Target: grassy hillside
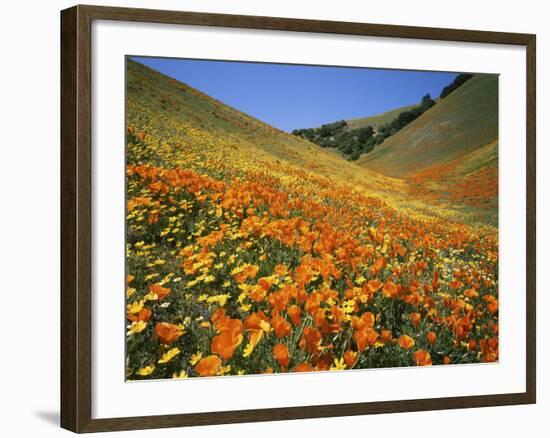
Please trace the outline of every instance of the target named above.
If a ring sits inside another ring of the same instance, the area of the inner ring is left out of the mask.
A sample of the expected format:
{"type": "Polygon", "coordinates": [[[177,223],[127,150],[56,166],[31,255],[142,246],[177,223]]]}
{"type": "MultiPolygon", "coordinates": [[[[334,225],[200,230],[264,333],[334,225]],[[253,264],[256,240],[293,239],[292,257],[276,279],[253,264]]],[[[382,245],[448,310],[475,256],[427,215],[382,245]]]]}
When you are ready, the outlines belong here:
{"type": "MultiPolygon", "coordinates": [[[[268,165],[273,159],[296,166],[300,169],[310,170],[323,177],[333,177],[349,183],[368,187],[372,194],[402,191],[403,185],[400,181],[366,170],[358,170],[357,166],[342,159],[335,159],[334,154],[298,137],[277,129],[235,109],[187,85],[159,73],[139,63],[129,60],[127,72],[127,112],[128,124],[133,131],[146,130],[152,141],[163,143],[163,152],[170,152],[168,159],[162,159],[158,153],[156,157],[147,157],[160,165],[164,160],[173,164],[172,158],[180,155],[186,144],[201,149],[200,153],[206,155],[215,155],[217,159],[223,159],[223,155],[233,155],[244,154],[253,156],[257,162],[268,165]]],[[[129,161],[139,163],[139,159],[130,154],[129,161]]],[[[153,153],[156,148],[149,148],[149,154],[153,153]]]]}
{"type": "MultiPolygon", "coordinates": [[[[397,178],[392,176],[393,163],[385,167],[379,167],[362,159],[354,163],[346,160],[330,148],[323,148],[277,129],[222,103],[195,89],[129,59],[127,71],[127,120],[132,139],[139,143],[143,142],[148,144],[147,152],[136,156],[130,147],[127,156],[129,164],[151,163],[166,166],[189,165],[190,156],[197,163],[205,160],[219,163],[226,175],[239,175],[241,163],[253,159],[258,167],[271,168],[286,181],[290,170],[296,175],[303,175],[300,184],[314,186],[320,180],[334,181],[368,196],[382,200],[385,204],[415,217],[446,217],[468,222],[476,221],[487,222],[485,208],[467,206],[456,192],[453,196],[443,193],[435,203],[433,190],[427,187],[434,187],[437,169],[430,173],[430,178],[418,177],[397,178]],[[419,189],[419,180],[426,186],[419,189]],[[376,171],[363,166],[374,167],[376,171]]],[[[431,121],[433,111],[451,117],[445,110],[450,105],[460,112],[464,99],[461,89],[480,80],[473,79],[419,118],[431,121]]],[[[422,134],[423,129],[414,129],[415,134],[422,134]]],[[[410,125],[417,126],[422,120],[417,120],[410,125]]],[[[393,137],[377,147],[384,147],[393,137]]],[[[400,113],[406,107],[395,110],[400,113]]],[[[448,187],[443,183],[437,187],[448,187]]],[[[367,155],[377,154],[376,150],[367,155]]],[[[383,117],[392,117],[386,113],[383,117]]],[[[463,198],[470,195],[465,192],[463,198]]]]}
{"type": "Polygon", "coordinates": [[[409,110],[417,106],[419,104],[414,104],[412,105],[404,106],[373,116],[362,118],[353,119],[347,120],[348,125],[346,126],[350,129],[354,129],[368,126],[372,126],[376,131],[379,127],[388,123],[389,123],[398,116],[401,112],[409,110]]]}
{"type": "Polygon", "coordinates": [[[402,130],[387,139],[372,152],[361,157],[357,162],[364,167],[390,176],[401,177],[415,173],[433,166],[447,163],[466,155],[498,139],[498,77],[494,75],[477,75],[456,90],[402,130]]]}
{"type": "MultiPolygon", "coordinates": [[[[498,231],[491,226],[464,223],[463,204],[433,203],[428,194],[418,197],[411,196],[409,182],[381,175],[340,159],[337,155],[271,127],[185,85],[130,61],[127,73],[126,252],[126,379],[134,380],[392,367],[442,365],[498,361],[498,231]]],[[[492,146],[456,166],[457,175],[475,175],[479,161],[491,163],[492,146]]]]}

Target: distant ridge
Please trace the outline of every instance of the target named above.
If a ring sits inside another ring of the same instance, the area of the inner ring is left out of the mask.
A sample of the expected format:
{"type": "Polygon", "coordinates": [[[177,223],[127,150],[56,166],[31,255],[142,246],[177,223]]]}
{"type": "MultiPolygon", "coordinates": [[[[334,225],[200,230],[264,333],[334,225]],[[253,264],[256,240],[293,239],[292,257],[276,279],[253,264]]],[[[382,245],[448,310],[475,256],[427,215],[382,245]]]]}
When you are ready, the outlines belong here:
{"type": "Polygon", "coordinates": [[[373,127],[375,131],[381,126],[390,122],[400,114],[401,112],[409,110],[413,108],[419,104],[413,104],[411,105],[403,106],[377,115],[361,118],[352,119],[346,120],[349,129],[353,129],[365,127],[369,125],[373,127]]]}

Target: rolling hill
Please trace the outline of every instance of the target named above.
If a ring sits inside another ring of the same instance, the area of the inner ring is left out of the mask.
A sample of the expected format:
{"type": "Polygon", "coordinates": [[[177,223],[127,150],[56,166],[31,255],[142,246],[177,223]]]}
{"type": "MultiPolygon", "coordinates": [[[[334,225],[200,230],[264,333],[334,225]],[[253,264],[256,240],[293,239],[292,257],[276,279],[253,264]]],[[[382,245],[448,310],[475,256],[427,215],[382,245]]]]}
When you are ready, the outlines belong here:
{"type": "MultiPolygon", "coordinates": [[[[242,166],[252,162],[259,173],[268,168],[283,184],[300,185],[302,189],[337,184],[360,194],[381,200],[384,204],[405,214],[419,218],[450,218],[456,221],[495,224],[494,203],[496,191],[487,194],[486,186],[494,188],[494,184],[479,187],[488,171],[494,180],[498,170],[496,166],[496,114],[489,113],[490,106],[472,104],[478,98],[495,99],[496,79],[483,77],[472,79],[403,130],[408,132],[418,151],[408,157],[416,165],[407,169],[401,155],[413,148],[401,132],[388,139],[366,158],[351,163],[330,148],[322,148],[308,141],[282,131],[225,104],[189,86],[129,59],[127,69],[127,120],[130,143],[147,143],[146,152],[134,153],[133,148],[128,148],[128,164],[153,164],[166,167],[185,166],[203,171],[206,167],[203,163],[214,163],[224,178],[243,176],[242,166]],[[475,154],[480,146],[489,145],[485,150],[490,166],[473,169],[475,154]],[[471,157],[472,166],[460,165],[460,158],[472,153],[471,157]],[[487,124],[481,123],[476,111],[486,112],[487,124]],[[470,109],[465,117],[459,113],[466,107],[470,109]],[[437,152],[440,141],[444,147],[437,152]],[[472,143],[466,143],[472,138],[476,140],[472,143]]],[[[382,123],[391,116],[391,112],[369,119],[371,123],[382,123]]],[[[394,110],[399,112],[407,107],[394,110]]]]}
{"type": "Polygon", "coordinates": [[[396,177],[401,177],[415,173],[433,166],[451,162],[497,140],[498,136],[498,77],[494,75],[477,75],[443,99],[413,122],[375,148],[371,153],[363,155],[358,161],[359,165],[378,172],[396,177]]]}
{"type": "Polygon", "coordinates": [[[381,196],[385,198],[403,193],[405,186],[402,181],[361,168],[312,143],[273,127],[233,108],[191,87],[132,60],[127,60],[127,123],[132,131],[148,137],[149,142],[155,143],[148,148],[149,154],[162,150],[157,156],[135,157],[130,153],[128,157],[129,162],[151,161],[158,164],[176,164],[184,148],[192,146],[196,153],[209,160],[221,160],[226,170],[234,165],[234,172],[238,174],[239,162],[231,163],[226,157],[242,156],[243,161],[252,157],[259,166],[272,167],[273,161],[292,167],[292,171],[313,173],[316,178],[331,178],[346,184],[357,186],[357,190],[366,191],[372,196],[381,196]]]}

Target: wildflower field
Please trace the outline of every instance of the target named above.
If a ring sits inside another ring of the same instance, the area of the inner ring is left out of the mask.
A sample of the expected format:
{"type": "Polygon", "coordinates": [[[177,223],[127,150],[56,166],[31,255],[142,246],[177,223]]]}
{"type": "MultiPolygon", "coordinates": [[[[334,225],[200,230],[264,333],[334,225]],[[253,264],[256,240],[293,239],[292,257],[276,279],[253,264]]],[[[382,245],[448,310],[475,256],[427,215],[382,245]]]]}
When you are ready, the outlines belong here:
{"type": "MultiPolygon", "coordinates": [[[[276,130],[192,89],[129,60],[127,100],[127,234],[126,239],[127,285],[126,379],[133,380],[390,367],[458,364],[498,361],[498,231],[493,225],[452,219],[467,193],[456,193],[452,204],[437,204],[422,191],[416,200],[405,182],[371,172],[308,143],[276,130]]],[[[420,185],[425,181],[418,176],[414,183],[420,185]]]]}

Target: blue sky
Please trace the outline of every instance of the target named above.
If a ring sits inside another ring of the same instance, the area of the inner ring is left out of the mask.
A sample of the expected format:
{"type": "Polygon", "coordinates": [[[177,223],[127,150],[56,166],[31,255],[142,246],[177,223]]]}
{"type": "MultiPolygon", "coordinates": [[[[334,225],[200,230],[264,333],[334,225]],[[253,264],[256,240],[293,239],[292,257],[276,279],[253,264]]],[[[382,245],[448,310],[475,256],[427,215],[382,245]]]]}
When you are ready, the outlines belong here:
{"type": "Polygon", "coordinates": [[[301,66],[296,65],[155,58],[131,57],[137,61],[193,87],[227,104],[287,132],[297,128],[315,127],[338,120],[372,116],[402,106],[418,103],[427,92],[434,98],[438,97],[442,88],[453,80],[457,73],[370,69],[364,68],[301,66]]]}

